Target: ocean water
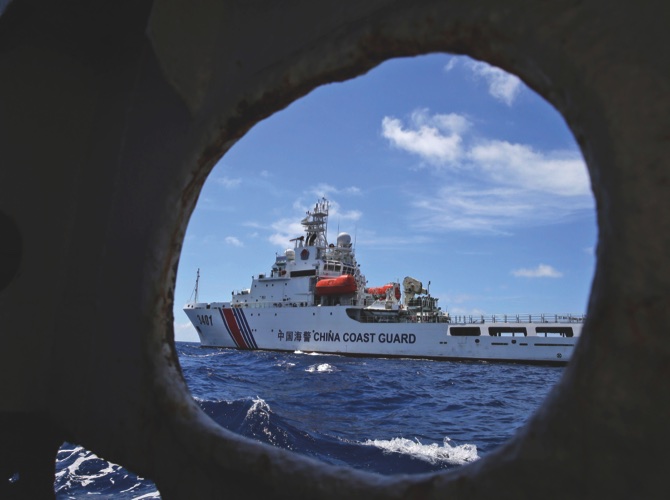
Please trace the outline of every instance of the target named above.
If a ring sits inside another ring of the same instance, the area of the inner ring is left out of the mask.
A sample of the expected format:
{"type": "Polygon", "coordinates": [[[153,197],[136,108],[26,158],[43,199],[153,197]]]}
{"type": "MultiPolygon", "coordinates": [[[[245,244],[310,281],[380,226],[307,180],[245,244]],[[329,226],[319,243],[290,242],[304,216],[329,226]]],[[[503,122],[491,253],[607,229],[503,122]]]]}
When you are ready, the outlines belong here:
{"type": "MultiPolygon", "coordinates": [[[[505,363],[433,361],[398,359],[354,358],[332,355],[318,355],[202,348],[196,343],[176,342],[180,363],[192,394],[207,415],[227,429],[270,445],[287,449],[329,463],[381,474],[420,473],[453,469],[481,458],[509,439],[540,405],[549,391],[561,376],[563,368],[505,363]]],[[[57,499],[76,498],[89,494],[124,499],[161,498],[155,484],[103,459],[78,446],[65,443],[57,454],[55,488],[57,499]]]]}

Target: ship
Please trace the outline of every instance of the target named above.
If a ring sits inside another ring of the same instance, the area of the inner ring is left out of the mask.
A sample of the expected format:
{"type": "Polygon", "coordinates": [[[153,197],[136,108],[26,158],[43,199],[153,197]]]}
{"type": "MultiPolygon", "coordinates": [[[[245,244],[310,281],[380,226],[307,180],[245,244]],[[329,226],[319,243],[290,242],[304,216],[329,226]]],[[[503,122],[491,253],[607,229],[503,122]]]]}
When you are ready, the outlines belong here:
{"type": "Polygon", "coordinates": [[[329,201],[322,197],[301,221],[305,234],[290,240],[294,247],[277,254],[269,272],[253,275],[251,287],[233,292],[230,300],[222,302],[198,302],[199,269],[192,299],[184,307],[184,311],[195,328],[202,347],[313,353],[370,357],[513,362],[563,365],[568,363],[580,336],[585,316],[569,314],[529,314],[451,315],[442,309],[423,282],[411,276],[370,287],[356,259],[351,234],[340,232],[334,244],[327,241],[329,201]]]}

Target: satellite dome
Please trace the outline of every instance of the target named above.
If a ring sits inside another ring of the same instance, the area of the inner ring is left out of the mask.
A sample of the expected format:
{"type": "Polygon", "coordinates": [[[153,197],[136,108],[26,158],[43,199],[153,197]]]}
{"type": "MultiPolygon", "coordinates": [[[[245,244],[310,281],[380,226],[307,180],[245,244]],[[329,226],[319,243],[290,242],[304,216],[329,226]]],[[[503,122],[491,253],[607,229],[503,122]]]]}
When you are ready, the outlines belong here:
{"type": "Polygon", "coordinates": [[[338,235],[337,240],[337,246],[340,247],[350,247],[351,245],[351,237],[348,233],[344,232],[343,232],[338,235]]]}

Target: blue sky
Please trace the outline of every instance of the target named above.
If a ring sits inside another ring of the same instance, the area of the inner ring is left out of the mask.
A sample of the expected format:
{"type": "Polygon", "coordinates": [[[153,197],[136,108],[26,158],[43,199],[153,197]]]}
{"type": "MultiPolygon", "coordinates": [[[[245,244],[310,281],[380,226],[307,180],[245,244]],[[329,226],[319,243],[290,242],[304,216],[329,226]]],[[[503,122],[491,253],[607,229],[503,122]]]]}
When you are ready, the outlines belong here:
{"type": "Polygon", "coordinates": [[[334,242],[339,231],[351,233],[358,260],[371,287],[412,276],[422,281],[450,314],[585,313],[595,264],[596,227],[594,202],[584,160],[560,113],[511,74],[466,57],[438,54],[388,61],[355,80],[323,86],[255,126],[219,162],[209,176],[188,227],[179,265],[175,297],[175,336],[177,341],[197,341],[197,335],[181,308],[190,300],[198,267],[201,273],[199,299],[204,302],[229,300],[232,291],[250,287],[252,275],[268,272],[277,254],[292,246],[289,240],[303,234],[299,221],[322,195],[331,202],[328,240],[334,242]]]}

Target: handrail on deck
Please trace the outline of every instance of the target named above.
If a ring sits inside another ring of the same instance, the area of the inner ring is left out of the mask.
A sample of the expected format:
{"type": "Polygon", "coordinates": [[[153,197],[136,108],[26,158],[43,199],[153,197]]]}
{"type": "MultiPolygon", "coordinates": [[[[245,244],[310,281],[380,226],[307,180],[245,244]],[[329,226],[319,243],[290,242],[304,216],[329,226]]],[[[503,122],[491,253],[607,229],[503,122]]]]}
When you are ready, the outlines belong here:
{"type": "Polygon", "coordinates": [[[543,314],[506,314],[484,315],[461,315],[451,316],[451,323],[472,324],[495,323],[584,323],[586,315],[564,314],[543,314]]]}

